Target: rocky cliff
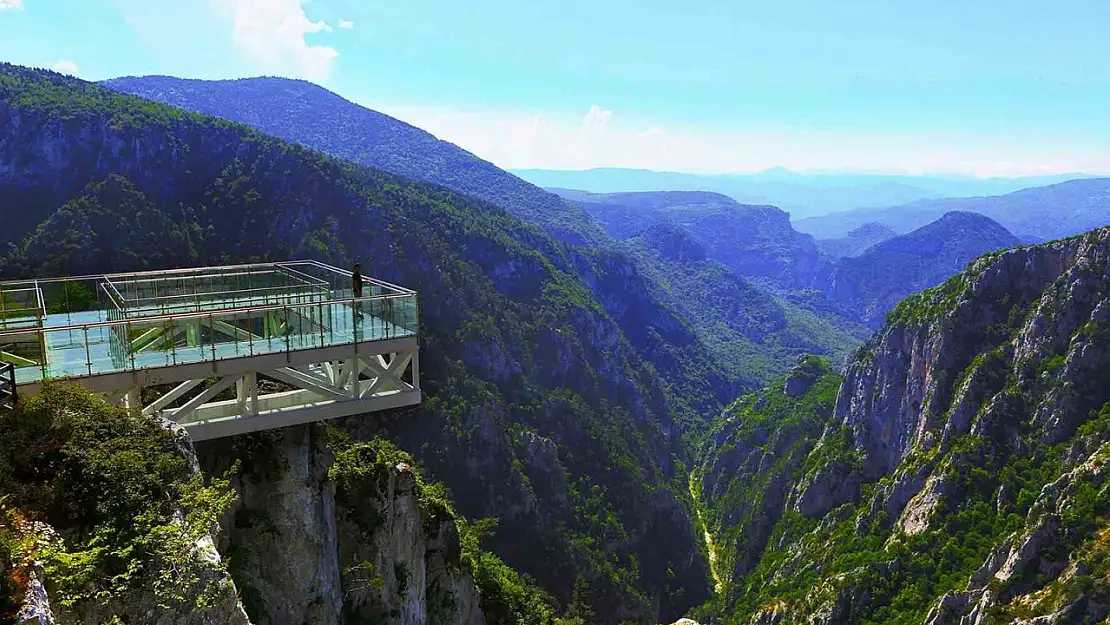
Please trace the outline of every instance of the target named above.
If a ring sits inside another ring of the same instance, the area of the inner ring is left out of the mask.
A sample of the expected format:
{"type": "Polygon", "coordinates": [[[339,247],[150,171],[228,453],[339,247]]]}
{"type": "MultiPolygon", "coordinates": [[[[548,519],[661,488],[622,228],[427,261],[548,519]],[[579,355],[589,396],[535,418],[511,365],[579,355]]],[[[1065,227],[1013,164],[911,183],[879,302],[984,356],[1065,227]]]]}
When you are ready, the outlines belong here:
{"type": "MultiPolygon", "coordinates": [[[[768,451],[777,462],[791,462],[774,435],[783,428],[746,426],[745,443],[714,450],[704,468],[704,486],[725,483],[758,496],[760,524],[744,518],[721,524],[720,536],[744,527],[748,536],[769,538],[738,551],[732,588],[704,610],[702,621],[747,623],[1096,623],[1110,616],[1110,490],[1104,466],[1110,455],[1110,229],[1054,243],[991,254],[974,261],[963,274],[899,304],[879,333],[859,350],[847,370],[820,437],[800,433],[793,442],[813,447],[785,487],[764,488],[783,471],[767,471],[755,460],[768,451]],[[738,449],[757,449],[732,460],[738,449]]],[[[746,422],[757,423],[769,414],[750,399],[746,422]]],[[[702,501],[712,509],[714,488],[703,488],[702,501]]]]}
{"type": "Polygon", "coordinates": [[[0,434],[6,437],[0,519],[0,571],[5,573],[0,616],[21,623],[87,624],[113,622],[210,625],[289,624],[475,625],[550,622],[553,612],[548,597],[479,546],[480,533],[456,514],[442,486],[423,481],[410,456],[382,439],[358,442],[318,424],[199,444],[195,453],[185,433],[171,424],[130,414],[74,388],[49,387],[43,394],[0,416],[0,434]]]}
{"type": "MultiPolygon", "coordinates": [[[[472,563],[465,560],[453,506],[437,485],[427,485],[417,473],[411,457],[382,440],[351,442],[340,434],[329,441],[327,426],[317,424],[198,444],[198,456],[207,473],[220,474],[236,466],[242,470],[230,482],[238,496],[225,515],[220,543],[249,615],[255,624],[332,624],[368,622],[403,625],[485,625],[472,563]]],[[[489,601],[501,599],[490,592],[489,601]]]]}

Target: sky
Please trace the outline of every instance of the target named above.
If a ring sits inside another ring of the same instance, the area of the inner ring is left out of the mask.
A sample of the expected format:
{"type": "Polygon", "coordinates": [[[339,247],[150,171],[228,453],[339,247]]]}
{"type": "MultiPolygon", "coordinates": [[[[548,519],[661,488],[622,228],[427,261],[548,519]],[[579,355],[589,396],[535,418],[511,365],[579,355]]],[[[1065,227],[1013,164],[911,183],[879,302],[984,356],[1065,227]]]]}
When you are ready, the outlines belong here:
{"type": "Polygon", "coordinates": [[[0,61],[57,69],[91,81],[126,75],[163,74],[206,79],[272,75],[309,79],[351,100],[419,126],[505,168],[572,169],[622,167],[709,173],[755,171],[777,166],[798,170],[1019,176],[1055,173],[1110,173],[1110,36],[1110,2],[1103,0],[590,0],[0,0],[0,61]]]}

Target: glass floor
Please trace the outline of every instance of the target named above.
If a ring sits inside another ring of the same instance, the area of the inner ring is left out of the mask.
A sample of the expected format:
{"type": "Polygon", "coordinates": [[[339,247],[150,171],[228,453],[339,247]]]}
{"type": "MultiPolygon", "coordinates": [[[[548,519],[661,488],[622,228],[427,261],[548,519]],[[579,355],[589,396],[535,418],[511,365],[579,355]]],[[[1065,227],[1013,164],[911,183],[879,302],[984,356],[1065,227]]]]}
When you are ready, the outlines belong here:
{"type": "MultiPolygon", "coordinates": [[[[356,313],[351,302],[328,302],[303,306],[290,306],[285,310],[287,326],[264,337],[222,321],[227,315],[218,311],[190,320],[204,329],[215,328],[222,332],[199,332],[191,345],[179,338],[173,346],[163,339],[161,346],[127,350],[119,336],[120,325],[96,325],[110,321],[105,310],[49,315],[44,318],[41,333],[46,352],[45,365],[16,366],[17,383],[163,367],[411,336],[415,336],[416,296],[411,298],[359,302],[362,311],[356,313]]],[[[149,322],[139,317],[131,320],[138,331],[159,329],[159,322],[149,322]]],[[[175,337],[181,330],[182,319],[160,322],[167,327],[173,324],[175,337]]],[[[0,336],[0,350],[6,350],[5,341],[11,342],[10,337],[0,336]]],[[[24,343],[28,334],[36,341],[39,331],[22,335],[24,343]]]]}

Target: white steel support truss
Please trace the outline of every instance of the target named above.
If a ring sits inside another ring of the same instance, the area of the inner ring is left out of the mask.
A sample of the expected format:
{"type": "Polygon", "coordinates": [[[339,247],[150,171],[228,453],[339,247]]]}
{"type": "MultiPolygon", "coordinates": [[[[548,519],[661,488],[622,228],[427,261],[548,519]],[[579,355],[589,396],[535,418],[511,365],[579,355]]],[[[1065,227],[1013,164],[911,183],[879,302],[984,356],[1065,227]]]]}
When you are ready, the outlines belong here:
{"type": "Polygon", "coordinates": [[[150,415],[159,414],[183,426],[195,440],[203,440],[416,404],[420,402],[418,352],[415,348],[384,354],[355,354],[340,360],[329,359],[316,362],[291,363],[261,370],[242,370],[215,377],[199,377],[180,381],[144,406],[139,405],[142,387],[119,388],[100,393],[106,400],[150,415]],[[282,383],[283,390],[261,390],[259,376],[282,383]]]}

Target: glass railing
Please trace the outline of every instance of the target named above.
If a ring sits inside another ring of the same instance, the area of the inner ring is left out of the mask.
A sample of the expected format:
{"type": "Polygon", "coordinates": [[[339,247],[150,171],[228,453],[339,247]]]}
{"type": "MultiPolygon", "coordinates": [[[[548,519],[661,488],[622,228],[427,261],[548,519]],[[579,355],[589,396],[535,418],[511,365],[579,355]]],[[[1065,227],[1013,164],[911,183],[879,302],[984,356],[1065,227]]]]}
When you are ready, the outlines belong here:
{"type": "Polygon", "coordinates": [[[330,293],[330,299],[269,304],[264,297],[250,305],[126,318],[111,318],[107,311],[95,310],[49,315],[43,328],[0,330],[0,361],[14,365],[18,382],[85,376],[195,363],[414,336],[418,327],[418,307],[415,293],[407,290],[401,294],[375,295],[371,284],[363,298],[350,298],[351,290],[330,293]]]}

